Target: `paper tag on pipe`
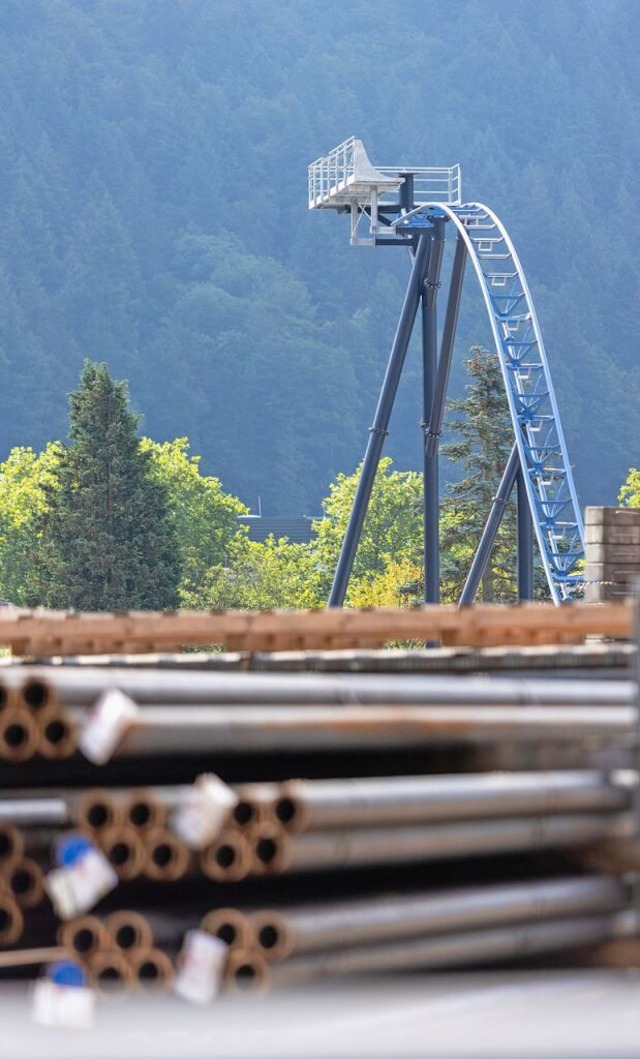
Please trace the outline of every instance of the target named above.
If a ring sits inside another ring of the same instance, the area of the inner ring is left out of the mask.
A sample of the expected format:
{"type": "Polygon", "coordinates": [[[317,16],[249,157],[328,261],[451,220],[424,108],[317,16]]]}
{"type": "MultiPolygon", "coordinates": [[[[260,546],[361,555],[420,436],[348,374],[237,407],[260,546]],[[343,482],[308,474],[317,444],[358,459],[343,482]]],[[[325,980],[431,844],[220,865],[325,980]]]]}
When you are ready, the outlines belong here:
{"type": "Polygon", "coordinates": [[[46,978],[36,981],[32,993],[30,1015],[32,1021],[44,1026],[83,1029],[92,1029],[95,1018],[96,995],[94,990],[85,986],[75,986],[61,985],[46,978]]]}
{"type": "Polygon", "coordinates": [[[100,899],[117,886],[119,880],[116,872],[102,851],[90,846],[73,863],[51,870],[44,879],[45,888],[59,917],[67,920],[91,910],[100,899]]]}
{"type": "Polygon", "coordinates": [[[231,811],[237,804],[239,799],[235,792],[214,774],[204,774],[198,777],[182,801],[171,814],[169,826],[190,849],[201,850],[212,844],[226,825],[231,811]]]}
{"type": "Polygon", "coordinates": [[[227,945],[220,939],[202,930],[194,929],[186,932],[177,965],[173,988],[177,995],[191,1003],[204,1004],[210,1003],[219,993],[228,950],[227,945]]]}
{"type": "Polygon", "coordinates": [[[104,764],[110,759],[120,742],[131,722],[136,718],[138,711],[136,704],[123,692],[114,688],[102,693],[89,713],[79,733],[78,746],[82,753],[91,761],[97,764],[104,764]]]}

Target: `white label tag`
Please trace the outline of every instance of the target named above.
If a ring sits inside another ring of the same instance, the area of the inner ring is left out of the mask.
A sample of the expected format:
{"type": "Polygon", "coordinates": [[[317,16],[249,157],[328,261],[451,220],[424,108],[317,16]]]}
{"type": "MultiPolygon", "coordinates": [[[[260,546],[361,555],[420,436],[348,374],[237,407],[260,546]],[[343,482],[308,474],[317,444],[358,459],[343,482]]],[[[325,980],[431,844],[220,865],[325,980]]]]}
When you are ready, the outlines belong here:
{"type": "Polygon", "coordinates": [[[174,992],[183,999],[195,1004],[208,1004],[219,994],[228,949],[227,945],[220,939],[200,930],[190,930],[185,934],[182,950],[178,959],[177,970],[174,982],[174,992]]]}
{"type": "Polygon", "coordinates": [[[54,869],[45,876],[45,886],[56,912],[61,918],[66,920],[89,911],[100,899],[117,886],[119,880],[116,872],[104,854],[99,850],[91,848],[71,865],[54,869]]]}
{"type": "Polygon", "coordinates": [[[59,985],[47,979],[40,979],[35,983],[32,994],[30,1015],[32,1020],[41,1025],[89,1029],[93,1026],[95,1017],[96,995],[94,990],[86,987],[59,985]]]}
{"type": "Polygon", "coordinates": [[[231,811],[239,801],[234,791],[230,788],[214,774],[205,774],[198,777],[182,803],[178,805],[171,815],[169,822],[170,827],[190,849],[201,850],[212,844],[226,825],[231,811]]]}
{"type": "Polygon", "coordinates": [[[126,695],[117,689],[109,689],[100,696],[89,713],[79,733],[78,744],[80,750],[89,760],[97,764],[104,764],[110,759],[130,724],[135,718],[138,712],[136,704],[126,695]]]}

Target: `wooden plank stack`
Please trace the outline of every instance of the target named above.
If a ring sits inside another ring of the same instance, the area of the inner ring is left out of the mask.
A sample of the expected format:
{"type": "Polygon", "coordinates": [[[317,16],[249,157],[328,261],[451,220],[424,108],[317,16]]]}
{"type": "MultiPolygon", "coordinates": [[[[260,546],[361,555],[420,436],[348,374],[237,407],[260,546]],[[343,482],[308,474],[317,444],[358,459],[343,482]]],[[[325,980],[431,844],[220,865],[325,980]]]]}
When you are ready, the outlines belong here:
{"type": "Polygon", "coordinates": [[[585,509],[585,600],[590,603],[599,603],[619,600],[630,595],[634,581],[640,580],[640,509],[590,506],[585,509]]]}

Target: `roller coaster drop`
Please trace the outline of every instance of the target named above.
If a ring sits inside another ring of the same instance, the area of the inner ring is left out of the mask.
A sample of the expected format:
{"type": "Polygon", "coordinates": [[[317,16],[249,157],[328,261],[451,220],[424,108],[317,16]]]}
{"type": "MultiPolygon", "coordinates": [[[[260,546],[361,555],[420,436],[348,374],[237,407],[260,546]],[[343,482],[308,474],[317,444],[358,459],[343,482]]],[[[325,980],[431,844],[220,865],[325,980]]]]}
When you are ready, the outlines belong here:
{"type": "Polygon", "coordinates": [[[334,578],[328,605],[339,606],[343,603],[410,338],[418,312],[422,308],[424,468],[424,526],[425,602],[439,602],[439,490],[438,451],[466,262],[469,258],[480,284],[502,372],[516,438],[463,590],[461,604],[472,603],[492,549],[506,503],[516,486],[518,503],[518,593],[521,600],[533,597],[533,537],[535,533],[552,598],[556,604],[572,601],[582,586],[576,567],[585,554],[582,520],[539,326],[525,276],[507,231],[492,210],[479,203],[461,203],[460,168],[373,167],[360,140],[352,138],[309,166],[309,209],[336,209],[351,215],[351,245],[403,245],[411,252],[412,268],[373,423],[351,514],[334,578]],[[446,230],[457,233],[440,346],[438,351],[437,303],[446,230]]]}

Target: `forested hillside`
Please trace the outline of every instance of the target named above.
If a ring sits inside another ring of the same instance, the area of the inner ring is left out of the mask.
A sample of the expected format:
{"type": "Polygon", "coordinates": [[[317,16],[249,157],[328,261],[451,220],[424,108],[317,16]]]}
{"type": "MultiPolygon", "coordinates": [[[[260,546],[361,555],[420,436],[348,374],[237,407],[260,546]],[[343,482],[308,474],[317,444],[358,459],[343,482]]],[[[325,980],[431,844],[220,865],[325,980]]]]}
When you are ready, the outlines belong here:
{"type": "MultiPolygon", "coordinates": [[[[506,222],[525,266],[540,318],[582,503],[613,502],[629,466],[638,463],[640,368],[636,349],[640,277],[640,118],[637,7],[632,0],[440,0],[368,1],[227,0],[2,0],[0,18],[0,460],[16,445],[40,446],[65,434],[67,399],[85,357],[107,362],[115,377],[128,379],[134,404],[145,411],[144,432],[158,441],[187,435],[203,466],[255,510],[260,496],[264,513],[315,513],[337,472],[352,473],[361,456],[408,272],[403,251],[350,248],[345,219],[306,211],[306,166],[349,135],[360,136],[375,164],[462,165],[464,198],[486,200],[506,222]]],[[[419,362],[413,355],[387,447],[399,468],[419,468],[421,457],[419,362]]],[[[454,383],[461,390],[467,348],[488,338],[478,293],[467,283],[454,383]]]]}

